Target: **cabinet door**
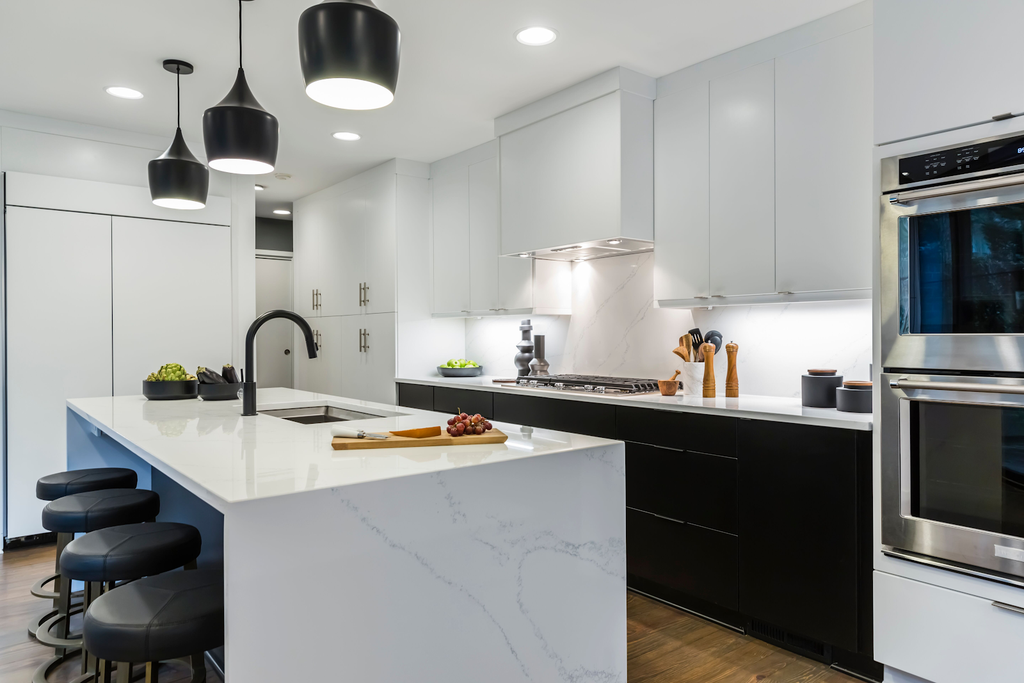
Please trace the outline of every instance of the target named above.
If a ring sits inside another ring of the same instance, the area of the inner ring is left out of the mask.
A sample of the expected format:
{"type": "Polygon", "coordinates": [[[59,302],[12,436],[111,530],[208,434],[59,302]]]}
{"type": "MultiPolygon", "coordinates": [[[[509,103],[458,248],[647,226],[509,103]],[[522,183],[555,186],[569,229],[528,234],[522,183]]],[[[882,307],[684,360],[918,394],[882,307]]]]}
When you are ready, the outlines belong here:
{"type": "MultiPolygon", "coordinates": [[[[291,324],[293,337],[292,348],[293,352],[291,356],[293,360],[293,387],[299,390],[320,392],[322,388],[319,381],[324,371],[326,363],[322,348],[318,353],[317,358],[309,359],[306,350],[304,337],[297,326],[291,324]]],[[[314,318],[307,318],[308,323],[314,332],[314,338],[319,331],[320,319],[314,318]]]]}
{"type": "Polygon", "coordinates": [[[395,404],[395,314],[383,313],[363,316],[344,316],[341,333],[342,365],[342,389],[335,393],[347,397],[389,404],[395,404]]]}
{"type": "MultiPolygon", "coordinates": [[[[471,257],[469,261],[469,309],[475,311],[486,311],[499,308],[499,261],[504,259],[499,259],[499,217],[497,160],[491,158],[468,167],[469,195],[469,245],[471,257]]],[[[522,262],[527,259],[515,259],[522,262]]]]}
{"type": "Polygon", "coordinates": [[[776,133],[776,241],[777,286],[780,291],[799,292],[871,288],[871,232],[873,203],[869,201],[872,175],[871,108],[872,86],[872,28],[866,27],[775,59],[776,133]]]}
{"type": "Polygon", "coordinates": [[[363,281],[368,287],[365,295],[366,303],[362,308],[363,312],[372,314],[396,311],[396,228],[397,176],[389,174],[373,181],[361,189],[364,198],[365,262],[363,281]]]}
{"type": "Polygon", "coordinates": [[[168,362],[180,363],[193,375],[198,366],[217,368],[231,361],[231,268],[231,240],[229,227],[132,218],[114,217],[112,223],[113,346],[115,395],[137,395],[146,376],[168,362]]]}
{"type": "Polygon", "coordinates": [[[1018,0],[888,0],[874,3],[874,141],[879,144],[989,121],[993,116],[1024,111],[1024,52],[1020,48],[1020,27],[1024,22],[1024,4],[1018,0]]]}
{"type": "Polygon", "coordinates": [[[855,431],[753,420],[739,420],[739,467],[740,611],[774,625],[854,652],[858,649],[858,530],[855,431]]]}
{"type": "Polygon", "coordinates": [[[655,100],[655,300],[704,298],[710,296],[710,217],[709,140],[709,83],[701,81],[684,90],[655,100]]]}
{"type": "MultiPolygon", "coordinates": [[[[12,538],[44,532],[39,521],[44,502],[34,498],[35,482],[41,476],[66,469],[66,399],[110,395],[112,386],[111,283],[111,220],[109,216],[9,207],[6,214],[7,387],[10,400],[7,405],[7,537],[12,538]]],[[[140,393],[145,374],[138,377],[134,393],[140,393]]],[[[179,317],[187,322],[187,311],[179,317]]]]}
{"type": "MultiPolygon", "coordinates": [[[[507,310],[528,309],[534,307],[534,269],[537,265],[551,262],[514,257],[499,257],[497,261],[497,281],[498,293],[497,308],[507,310]]],[[[571,275],[567,286],[558,291],[560,298],[567,299],[571,305],[571,275]]],[[[571,264],[559,264],[564,265],[571,268],[571,264]]]]}
{"type": "Polygon", "coordinates": [[[341,357],[341,388],[338,395],[350,398],[361,398],[366,372],[364,355],[362,349],[363,338],[361,334],[365,328],[365,315],[343,316],[342,321],[341,336],[339,342],[341,357]]]}
{"type": "Polygon", "coordinates": [[[316,321],[317,328],[320,334],[320,350],[318,355],[322,360],[322,364],[317,372],[317,377],[315,381],[316,391],[332,395],[343,395],[343,385],[345,354],[344,326],[343,322],[348,317],[333,316],[321,318],[316,321]]]}
{"type": "Polygon", "coordinates": [[[294,209],[293,232],[293,289],[294,297],[293,310],[305,318],[317,317],[320,312],[316,309],[315,290],[320,287],[320,265],[324,257],[326,227],[329,225],[329,205],[325,202],[297,202],[294,209]]]}
{"type": "Polygon", "coordinates": [[[366,192],[364,188],[358,188],[338,197],[325,201],[326,222],[319,254],[321,291],[319,315],[323,317],[360,314],[359,285],[365,280],[366,270],[365,257],[366,235],[366,192]]]}
{"type": "Polygon", "coordinates": [[[774,63],[769,61],[711,81],[710,86],[710,273],[712,296],[745,295],[775,293],[775,194],[774,63]]]}
{"type": "Polygon", "coordinates": [[[433,207],[433,310],[435,314],[468,312],[470,306],[469,257],[469,180],[467,168],[461,167],[448,172],[436,174],[432,179],[433,207]]]}

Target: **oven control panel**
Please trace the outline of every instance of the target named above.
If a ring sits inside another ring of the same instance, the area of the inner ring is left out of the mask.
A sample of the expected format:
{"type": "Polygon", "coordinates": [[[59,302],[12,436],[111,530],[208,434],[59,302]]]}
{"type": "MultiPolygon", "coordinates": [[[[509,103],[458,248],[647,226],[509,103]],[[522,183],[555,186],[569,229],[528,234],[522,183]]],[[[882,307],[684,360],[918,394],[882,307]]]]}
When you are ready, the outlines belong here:
{"type": "Polygon", "coordinates": [[[898,181],[901,186],[914,183],[958,177],[1024,165],[1024,136],[1016,136],[936,151],[900,159],[898,165],[899,177],[898,181]]]}

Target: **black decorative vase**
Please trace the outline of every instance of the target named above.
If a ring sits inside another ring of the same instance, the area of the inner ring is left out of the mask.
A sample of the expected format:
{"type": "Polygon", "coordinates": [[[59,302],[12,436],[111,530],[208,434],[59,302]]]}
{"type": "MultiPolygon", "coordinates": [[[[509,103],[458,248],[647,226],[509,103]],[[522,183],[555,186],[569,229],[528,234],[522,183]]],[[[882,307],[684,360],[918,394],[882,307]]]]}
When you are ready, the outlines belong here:
{"type": "Polygon", "coordinates": [[[518,376],[523,377],[530,375],[530,362],[534,357],[534,344],[531,338],[532,326],[530,320],[522,320],[519,328],[522,333],[522,339],[517,345],[519,352],[515,357],[515,365],[518,372],[518,376]]]}

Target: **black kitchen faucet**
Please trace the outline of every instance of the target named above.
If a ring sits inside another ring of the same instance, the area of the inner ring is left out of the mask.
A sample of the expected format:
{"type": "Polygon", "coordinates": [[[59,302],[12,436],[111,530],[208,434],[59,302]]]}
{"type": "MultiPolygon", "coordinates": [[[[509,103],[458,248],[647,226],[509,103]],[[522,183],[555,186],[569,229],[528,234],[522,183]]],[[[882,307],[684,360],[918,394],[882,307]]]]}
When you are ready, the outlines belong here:
{"type": "Polygon", "coordinates": [[[243,416],[252,416],[257,415],[256,402],[256,382],[254,364],[254,344],[256,333],[263,324],[270,320],[277,318],[285,318],[294,322],[301,330],[305,338],[308,354],[310,359],[316,358],[318,349],[314,339],[312,330],[304,318],[294,312],[280,309],[266,312],[253,321],[248,330],[245,341],[245,373],[243,387],[243,416]]]}

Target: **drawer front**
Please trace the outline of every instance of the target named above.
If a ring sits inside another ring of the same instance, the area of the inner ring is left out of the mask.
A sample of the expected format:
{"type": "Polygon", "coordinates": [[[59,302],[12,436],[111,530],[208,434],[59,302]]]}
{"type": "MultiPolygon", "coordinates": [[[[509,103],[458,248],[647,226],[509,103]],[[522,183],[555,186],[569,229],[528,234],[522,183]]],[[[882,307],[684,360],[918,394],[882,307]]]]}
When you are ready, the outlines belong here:
{"type": "Polygon", "coordinates": [[[572,400],[543,398],[528,396],[518,396],[502,393],[494,394],[494,419],[529,426],[612,439],[616,438],[614,406],[572,400]]]}
{"type": "Polygon", "coordinates": [[[875,638],[874,649],[876,661],[937,683],[974,683],[1004,681],[1020,681],[1024,670],[1024,614],[998,608],[989,600],[876,571],[874,577],[875,638]]]}
{"type": "Polygon", "coordinates": [[[627,508],[626,514],[627,532],[627,572],[631,575],[721,606],[736,611],[738,603],[737,574],[737,542],[734,536],[687,524],[665,519],[639,511],[627,508]]]}
{"type": "Polygon", "coordinates": [[[629,442],[626,447],[627,476],[626,480],[627,506],[674,519],[693,523],[735,535],[737,527],[737,462],[735,458],[668,449],[629,442]]]}
{"type": "Polygon", "coordinates": [[[498,419],[493,416],[493,396],[492,392],[463,389],[458,389],[447,387],[434,387],[433,404],[433,410],[453,415],[461,411],[471,415],[478,413],[489,419],[498,419]]]}
{"type": "Polygon", "coordinates": [[[682,450],[735,457],[737,450],[737,418],[639,408],[618,407],[616,415],[618,438],[625,441],[631,441],[682,450]]]}
{"type": "Polygon", "coordinates": [[[432,411],[434,402],[434,388],[430,386],[426,386],[409,384],[398,384],[398,405],[404,407],[432,411]]]}

